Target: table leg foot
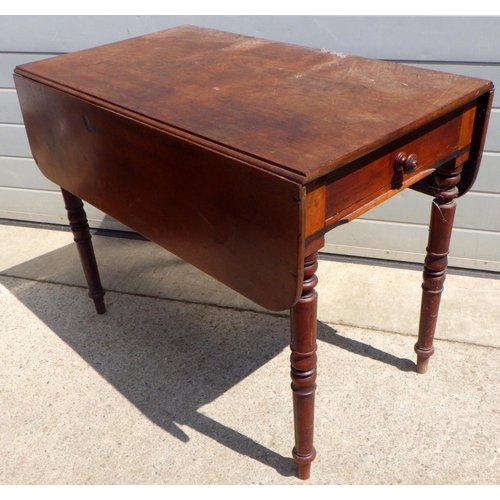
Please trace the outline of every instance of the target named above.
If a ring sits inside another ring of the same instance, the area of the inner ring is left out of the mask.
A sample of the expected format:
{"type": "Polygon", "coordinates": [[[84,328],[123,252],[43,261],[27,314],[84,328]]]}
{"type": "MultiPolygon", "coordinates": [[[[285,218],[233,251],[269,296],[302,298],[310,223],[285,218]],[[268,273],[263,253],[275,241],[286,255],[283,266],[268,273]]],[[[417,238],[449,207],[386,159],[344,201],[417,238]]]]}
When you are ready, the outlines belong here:
{"type": "Polygon", "coordinates": [[[105,291],[101,284],[99,273],[91,239],[87,217],[84,209],[82,200],[68,191],[61,189],[64,200],[70,226],[77,248],[89,290],[88,295],[94,301],[95,309],[98,314],[104,314],[106,311],[104,300],[105,291]]]}
{"type": "Polygon", "coordinates": [[[435,178],[437,186],[434,191],[436,197],[433,201],[432,205],[427,252],[424,265],[419,331],[418,338],[415,348],[417,356],[417,372],[422,374],[427,371],[430,356],[434,353],[433,342],[444,283],[447,269],[449,248],[456,206],[455,199],[459,192],[455,185],[460,181],[461,166],[457,167],[453,163],[444,165],[436,171],[435,178]]]}
{"type": "Polygon", "coordinates": [[[292,454],[298,465],[298,474],[300,479],[309,479],[311,464],[316,455],[313,443],[314,413],[314,400],[316,385],[316,364],[317,302],[317,293],[314,288],[318,282],[315,272],[318,266],[317,259],[317,253],[305,258],[303,290],[301,297],[297,303],[291,310],[291,372],[294,410],[295,444],[292,454]]]}
{"type": "MultiPolygon", "coordinates": [[[[89,297],[94,300],[94,305],[97,313],[100,314],[105,314],[106,312],[106,308],[103,296],[97,297],[93,297],[91,293],[89,291],[89,297]]],[[[105,293],[105,289],[102,289],[103,294],[105,293]]]]}
{"type": "Polygon", "coordinates": [[[310,478],[311,469],[311,465],[310,463],[308,464],[298,464],[298,475],[299,479],[306,480],[310,478]]]}
{"type": "Polygon", "coordinates": [[[418,355],[417,356],[417,362],[416,369],[417,373],[421,374],[425,374],[427,372],[429,361],[429,357],[425,358],[418,355]]]}

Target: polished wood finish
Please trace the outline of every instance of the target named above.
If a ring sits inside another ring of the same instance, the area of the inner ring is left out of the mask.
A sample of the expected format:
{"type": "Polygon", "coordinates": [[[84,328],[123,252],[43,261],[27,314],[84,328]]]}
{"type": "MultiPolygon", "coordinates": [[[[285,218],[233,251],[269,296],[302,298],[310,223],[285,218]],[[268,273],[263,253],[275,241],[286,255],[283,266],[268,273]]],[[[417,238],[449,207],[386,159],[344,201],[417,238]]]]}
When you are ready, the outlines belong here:
{"type": "Polygon", "coordinates": [[[69,192],[62,188],[61,190],[68,216],[69,224],[79,253],[80,259],[89,290],[89,297],[93,299],[96,310],[98,314],[104,314],[106,311],[104,300],[105,291],[102,286],[95,256],[91,239],[87,217],[84,209],[82,200],[69,192]]]}
{"type": "Polygon", "coordinates": [[[180,27],[20,66],[17,73],[126,115],[164,127],[171,127],[191,138],[204,138],[215,148],[229,147],[233,156],[236,152],[266,161],[265,169],[293,178],[302,177],[311,180],[412,131],[472,101],[491,87],[489,82],[340,53],[304,47],[191,26],[180,27]]]}
{"type": "MultiPolygon", "coordinates": [[[[468,157],[470,142],[464,145],[460,141],[463,129],[468,127],[470,121],[464,121],[465,109],[462,109],[433,122],[413,133],[404,136],[365,156],[341,169],[334,170],[327,178],[327,188],[326,223],[329,228],[357,217],[382,201],[410,186],[419,180],[428,176],[441,164],[460,155],[464,162],[468,157]],[[402,154],[406,160],[412,156],[418,159],[416,168],[408,172],[398,164],[402,154]]],[[[471,136],[469,128],[469,142],[471,136]]]]}
{"type": "Polygon", "coordinates": [[[290,314],[291,324],[291,371],[295,424],[295,446],[292,452],[294,458],[298,464],[298,474],[301,479],[309,479],[311,464],[317,454],[313,444],[314,412],[314,400],[316,385],[316,355],[317,345],[316,341],[317,327],[317,302],[318,296],[314,287],[318,284],[318,277],[314,274],[318,267],[317,258],[319,254],[315,253],[305,258],[303,285],[301,297],[291,310],[290,314]]]}
{"type": "Polygon", "coordinates": [[[435,331],[443,286],[446,276],[449,248],[456,206],[455,198],[458,194],[457,184],[459,183],[462,166],[455,167],[453,161],[437,169],[435,176],[436,187],[434,191],[436,196],[432,204],[431,217],[429,231],[429,240],[424,267],[424,276],[418,341],[414,347],[417,354],[417,373],[423,373],[427,371],[429,358],[434,352],[433,340],[435,331]]]}
{"type": "Polygon", "coordinates": [[[54,182],[192,264],[267,309],[282,310],[290,308],[300,295],[301,287],[300,279],[303,256],[303,238],[305,188],[297,183],[256,167],[248,162],[183,139],[172,133],[127,117],[25,78],[17,77],[17,87],[27,109],[24,118],[35,160],[43,173],[54,182]],[[279,283],[279,287],[271,287],[268,283],[279,283]]]}
{"type": "MultiPolygon", "coordinates": [[[[316,352],[316,281],[317,253],[323,246],[326,232],[353,219],[407,187],[434,196],[419,336],[417,344],[418,370],[422,372],[431,352],[440,293],[445,273],[454,199],[470,190],[479,168],[493,92],[492,82],[323,50],[302,47],[191,26],[181,27],[16,67],[14,76],[32,152],[41,171],[62,188],[75,223],[84,225],[78,199],[87,201],[262,306],[275,311],[291,309],[291,358],[296,440],[293,453],[302,478],[308,477],[314,456],[313,429],[316,352]]],[[[85,231],[81,243],[84,266],[97,270],[85,231]]],[[[100,289],[94,273],[91,288],[100,289]]]]}

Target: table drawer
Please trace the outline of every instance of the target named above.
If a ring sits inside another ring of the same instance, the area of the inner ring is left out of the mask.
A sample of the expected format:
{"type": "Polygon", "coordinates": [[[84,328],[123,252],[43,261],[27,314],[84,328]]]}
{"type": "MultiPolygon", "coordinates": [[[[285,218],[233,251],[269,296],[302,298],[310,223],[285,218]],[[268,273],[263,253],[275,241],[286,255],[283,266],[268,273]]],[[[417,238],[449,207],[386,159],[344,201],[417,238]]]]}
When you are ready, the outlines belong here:
{"type": "Polygon", "coordinates": [[[441,164],[455,158],[459,164],[467,160],[470,147],[471,133],[474,121],[476,106],[471,104],[452,116],[429,125],[423,132],[420,128],[419,134],[408,134],[365,156],[331,173],[326,179],[325,221],[327,229],[351,220],[412,184],[430,174],[441,164]],[[404,159],[408,157],[408,170],[405,165],[400,165],[400,171],[396,167],[398,155],[404,159]],[[416,161],[417,167],[413,170],[410,166],[412,160],[416,161]]]}

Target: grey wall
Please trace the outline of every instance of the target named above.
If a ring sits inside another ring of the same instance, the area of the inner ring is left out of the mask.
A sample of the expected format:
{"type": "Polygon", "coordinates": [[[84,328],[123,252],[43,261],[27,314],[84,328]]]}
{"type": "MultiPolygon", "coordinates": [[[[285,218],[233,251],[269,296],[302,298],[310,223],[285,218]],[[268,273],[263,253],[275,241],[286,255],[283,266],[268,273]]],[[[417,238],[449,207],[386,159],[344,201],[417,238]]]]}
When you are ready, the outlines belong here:
{"type": "MultiPolygon", "coordinates": [[[[192,24],[231,31],[249,35],[376,58],[386,59],[489,79],[495,83],[500,82],[500,17],[358,16],[47,16],[0,16],[0,218],[58,223],[65,223],[65,215],[57,187],[42,177],[32,159],[26,138],[12,78],[13,68],[18,64],[58,54],[82,49],[183,24],[192,24]]],[[[348,225],[336,229],[328,234],[326,252],[421,262],[425,251],[430,198],[407,190],[348,225]]],[[[452,264],[457,266],[500,271],[500,94],[496,94],[482,167],[473,191],[460,200],[452,243],[452,264]]],[[[91,207],[88,212],[94,226],[122,229],[121,225],[91,207]]]]}

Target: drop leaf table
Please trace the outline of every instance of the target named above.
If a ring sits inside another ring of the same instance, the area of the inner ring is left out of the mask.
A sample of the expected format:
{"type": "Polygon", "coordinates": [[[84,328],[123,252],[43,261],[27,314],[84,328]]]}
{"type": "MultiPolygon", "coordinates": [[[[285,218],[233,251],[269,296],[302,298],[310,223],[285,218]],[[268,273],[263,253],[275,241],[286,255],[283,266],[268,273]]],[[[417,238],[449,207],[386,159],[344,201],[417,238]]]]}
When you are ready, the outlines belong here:
{"type": "Polygon", "coordinates": [[[416,347],[418,373],[424,373],[433,350],[433,340],[455,209],[455,198],[470,190],[479,168],[493,92],[492,82],[329,51],[304,47],[192,26],[180,27],[18,66],[14,76],[32,154],[42,173],[60,187],[89,288],[98,313],[106,312],[100,280],[82,200],[91,204],[265,308],[274,311],[291,310],[291,372],[296,441],[292,452],[301,478],[307,480],[314,457],[313,431],[316,354],[317,257],[327,231],[350,221],[408,187],[433,196],[427,256],[425,260],[420,325],[416,347]]]}

